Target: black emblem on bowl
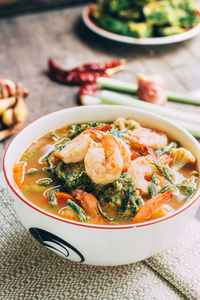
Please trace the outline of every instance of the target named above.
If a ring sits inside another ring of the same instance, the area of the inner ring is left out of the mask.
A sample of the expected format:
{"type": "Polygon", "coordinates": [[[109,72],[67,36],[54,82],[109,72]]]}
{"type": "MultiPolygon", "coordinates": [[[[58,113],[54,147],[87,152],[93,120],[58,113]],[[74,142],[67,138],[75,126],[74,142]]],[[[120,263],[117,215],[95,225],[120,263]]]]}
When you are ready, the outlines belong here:
{"type": "Polygon", "coordinates": [[[49,248],[65,257],[69,257],[71,259],[80,262],[84,262],[84,258],[82,254],[73,246],[64,240],[53,234],[49,232],[39,228],[30,227],[29,230],[30,234],[40,243],[44,246],[49,248]],[[73,259],[72,258],[73,255],[73,259]]]}

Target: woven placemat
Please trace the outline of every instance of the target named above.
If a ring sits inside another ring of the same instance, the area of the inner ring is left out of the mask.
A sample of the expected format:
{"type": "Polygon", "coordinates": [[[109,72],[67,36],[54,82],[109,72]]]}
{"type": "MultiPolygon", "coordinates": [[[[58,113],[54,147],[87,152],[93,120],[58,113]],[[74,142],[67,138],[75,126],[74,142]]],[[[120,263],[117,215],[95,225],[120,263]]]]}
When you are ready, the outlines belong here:
{"type": "Polygon", "coordinates": [[[166,250],[154,256],[149,259],[145,260],[146,263],[159,273],[159,274],[170,282],[179,290],[190,299],[200,300],[200,223],[194,219],[186,230],[174,244],[169,250],[166,250]]]}
{"type": "MultiPolygon", "coordinates": [[[[199,299],[199,291],[193,285],[190,292],[182,285],[178,286],[173,277],[170,279],[170,268],[166,271],[163,270],[167,264],[165,260],[162,261],[162,257],[169,259],[171,249],[155,256],[147,261],[123,266],[113,267],[98,267],[85,265],[71,262],[59,256],[37,243],[23,227],[14,212],[2,173],[0,173],[0,200],[1,204],[0,217],[0,225],[1,231],[0,240],[1,244],[0,248],[1,257],[0,280],[0,299],[4,300],[27,299],[47,299],[54,300],[59,299],[80,300],[85,299],[89,300],[98,299],[103,300],[116,299],[133,299],[144,300],[148,299],[162,300],[166,299],[170,300],[183,299],[199,299]],[[157,273],[158,271],[169,280],[171,284],[157,273]],[[180,290],[179,292],[174,286],[177,286],[180,290]],[[151,268],[156,268],[156,272],[151,268]],[[185,293],[185,297],[182,293],[185,293]]],[[[197,277],[199,278],[200,271],[197,277]]]]}

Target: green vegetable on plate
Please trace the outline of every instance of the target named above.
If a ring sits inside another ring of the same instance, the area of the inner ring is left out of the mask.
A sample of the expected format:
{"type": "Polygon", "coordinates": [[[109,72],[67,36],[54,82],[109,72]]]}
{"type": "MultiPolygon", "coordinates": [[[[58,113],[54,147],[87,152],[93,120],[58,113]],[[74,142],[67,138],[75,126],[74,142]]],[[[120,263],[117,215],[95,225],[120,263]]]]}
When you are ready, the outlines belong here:
{"type": "Polygon", "coordinates": [[[158,1],[154,0],[138,0],[134,1],[130,0],[98,0],[97,3],[92,5],[91,16],[96,23],[105,30],[126,36],[130,36],[136,38],[160,37],[173,35],[182,33],[192,28],[200,22],[200,19],[197,13],[197,8],[194,0],[162,0],[158,1]]]}

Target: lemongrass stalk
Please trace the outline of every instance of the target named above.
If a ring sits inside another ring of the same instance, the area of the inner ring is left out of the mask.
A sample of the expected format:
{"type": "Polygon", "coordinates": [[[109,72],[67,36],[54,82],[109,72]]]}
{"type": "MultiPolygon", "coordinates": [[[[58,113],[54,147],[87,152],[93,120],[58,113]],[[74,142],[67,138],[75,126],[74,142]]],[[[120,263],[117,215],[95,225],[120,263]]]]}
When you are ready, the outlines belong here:
{"type": "MultiPolygon", "coordinates": [[[[101,87],[111,89],[118,91],[134,94],[136,94],[138,86],[137,84],[132,83],[114,79],[110,78],[103,77],[99,77],[97,80],[97,84],[101,87]]],[[[195,97],[191,96],[184,96],[183,94],[176,92],[167,91],[167,96],[169,101],[179,102],[182,103],[186,103],[196,105],[200,105],[200,98],[195,97]]]]}
{"type": "Polygon", "coordinates": [[[181,127],[182,126],[190,132],[196,137],[200,137],[200,120],[198,115],[196,114],[183,112],[181,111],[166,107],[164,107],[139,100],[133,97],[128,96],[113,92],[104,90],[103,90],[98,93],[99,98],[101,99],[101,103],[107,104],[120,105],[130,106],[152,112],[156,113],[167,118],[175,120],[180,122],[181,127]]]}
{"type": "Polygon", "coordinates": [[[193,113],[190,113],[166,107],[140,100],[136,98],[122,94],[110,91],[105,90],[101,90],[98,94],[100,98],[102,103],[117,104],[122,105],[133,106],[142,109],[148,110],[162,115],[169,118],[178,120],[183,121],[187,121],[191,123],[196,124],[200,126],[200,119],[198,115],[193,113]]]}
{"type": "Polygon", "coordinates": [[[96,105],[101,104],[101,102],[100,98],[96,97],[97,96],[84,95],[80,97],[81,104],[84,105],[96,105]]]}
{"type": "Polygon", "coordinates": [[[178,102],[183,103],[196,105],[200,105],[200,98],[195,97],[191,96],[186,96],[188,95],[184,96],[183,94],[176,92],[167,91],[167,96],[169,101],[178,102]]]}
{"type": "Polygon", "coordinates": [[[101,87],[111,89],[118,91],[125,92],[129,93],[136,94],[138,86],[137,84],[132,83],[123,81],[110,78],[103,77],[99,77],[97,80],[97,84],[101,87]]]}

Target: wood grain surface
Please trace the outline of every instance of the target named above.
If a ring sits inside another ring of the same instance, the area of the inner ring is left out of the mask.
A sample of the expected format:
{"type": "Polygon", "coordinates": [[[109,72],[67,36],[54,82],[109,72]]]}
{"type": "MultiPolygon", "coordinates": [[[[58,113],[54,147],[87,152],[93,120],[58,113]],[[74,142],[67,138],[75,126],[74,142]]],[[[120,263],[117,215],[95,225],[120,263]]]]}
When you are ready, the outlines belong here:
{"type": "MultiPolygon", "coordinates": [[[[67,67],[71,67],[84,62],[101,61],[110,60],[123,57],[127,58],[129,62],[125,71],[118,74],[114,77],[135,82],[137,72],[152,72],[161,74],[167,81],[168,89],[183,92],[187,92],[200,88],[200,36],[179,44],[151,47],[128,45],[110,41],[100,37],[89,31],[84,25],[81,20],[81,13],[84,6],[77,6],[60,10],[49,11],[45,13],[39,13],[5,19],[0,19],[0,71],[1,77],[7,77],[17,82],[21,82],[26,87],[30,89],[31,94],[28,98],[29,116],[27,123],[32,121],[43,115],[60,109],[77,105],[77,87],[68,87],[54,82],[49,79],[46,73],[47,61],[48,57],[53,57],[60,64],[67,67]]],[[[189,105],[169,103],[169,106],[178,108],[180,111],[193,111],[200,114],[200,107],[196,107],[189,105]]],[[[8,139],[4,142],[0,143],[0,165],[2,169],[2,159],[5,148],[10,139],[8,139]]]]}
{"type": "Polygon", "coordinates": [[[4,16],[8,16],[26,12],[40,10],[45,9],[62,6],[78,4],[78,3],[82,2],[86,3],[88,1],[86,0],[37,0],[0,0],[0,17],[4,16]]]}

